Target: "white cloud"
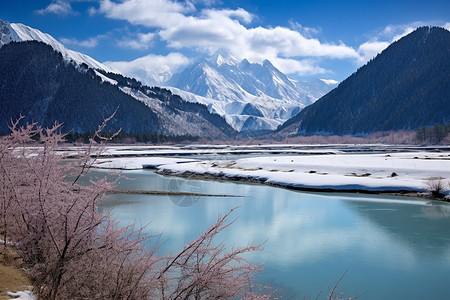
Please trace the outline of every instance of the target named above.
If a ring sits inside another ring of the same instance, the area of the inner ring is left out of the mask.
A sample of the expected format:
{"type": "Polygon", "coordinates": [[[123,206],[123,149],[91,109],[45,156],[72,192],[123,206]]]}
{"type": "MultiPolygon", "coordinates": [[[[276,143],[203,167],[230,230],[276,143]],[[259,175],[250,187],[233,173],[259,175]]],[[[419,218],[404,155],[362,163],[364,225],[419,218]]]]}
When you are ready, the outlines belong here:
{"type": "Polygon", "coordinates": [[[220,0],[193,0],[191,1],[195,4],[201,4],[207,6],[212,6],[217,4],[221,4],[223,2],[220,0]]]}
{"type": "Polygon", "coordinates": [[[359,63],[362,64],[366,63],[368,61],[373,58],[380,53],[390,45],[390,43],[381,41],[380,41],[375,40],[370,42],[366,42],[360,45],[358,49],[358,52],[360,56],[359,59],[359,63]]]}
{"type": "Polygon", "coordinates": [[[60,42],[67,46],[69,45],[73,45],[82,47],[87,48],[93,48],[97,46],[99,41],[99,38],[97,37],[95,38],[91,38],[84,40],[81,41],[73,38],[60,38],[60,42]]]}
{"type": "Polygon", "coordinates": [[[93,7],[89,7],[87,11],[90,16],[93,16],[97,14],[98,12],[99,11],[95,8],[93,7]]]}
{"type": "Polygon", "coordinates": [[[236,47],[242,46],[243,39],[246,32],[246,28],[240,24],[238,20],[231,18],[231,12],[222,10],[207,10],[202,13],[201,17],[196,17],[190,16],[184,17],[183,21],[175,24],[171,26],[167,26],[161,29],[159,33],[162,39],[168,43],[169,47],[180,48],[195,48],[200,51],[212,53],[221,48],[225,48],[229,50],[236,47]]]}
{"type": "Polygon", "coordinates": [[[417,22],[407,23],[409,24],[388,25],[381,31],[375,36],[375,38],[388,40],[393,41],[395,41],[408,34],[417,28],[423,26],[427,26],[431,25],[424,22],[418,21],[417,22]]]}
{"type": "Polygon", "coordinates": [[[61,16],[65,16],[69,15],[76,14],[75,10],[74,12],[69,1],[61,0],[55,0],[45,8],[40,10],[37,10],[36,12],[43,15],[51,13],[52,14],[60,15],[61,16]]]}
{"type": "Polygon", "coordinates": [[[153,33],[138,33],[134,38],[130,38],[129,36],[122,40],[117,43],[120,47],[133,49],[138,50],[145,50],[149,48],[152,44],[155,34],[153,33]]]}
{"type": "Polygon", "coordinates": [[[192,4],[188,3],[184,5],[178,2],[174,2],[169,0],[154,0],[150,1],[144,0],[126,0],[120,3],[113,2],[109,0],[101,0],[98,12],[105,14],[108,18],[126,20],[132,24],[139,25],[143,25],[149,27],[161,27],[172,26],[185,19],[184,13],[188,13],[194,9],[192,4]]]}
{"type": "Polygon", "coordinates": [[[223,17],[227,17],[227,18],[240,20],[245,23],[247,24],[251,23],[252,19],[253,19],[253,15],[241,8],[239,8],[235,10],[228,9],[216,10],[212,9],[206,10],[203,11],[202,15],[204,15],[206,19],[213,19],[223,17]]]}
{"type": "Polygon", "coordinates": [[[288,74],[292,74],[294,73],[300,75],[300,76],[305,75],[315,75],[328,73],[331,72],[319,66],[317,61],[309,59],[298,60],[290,59],[286,59],[274,57],[275,58],[269,59],[275,65],[284,73],[288,74]]]}
{"type": "MultiPolygon", "coordinates": [[[[100,7],[95,11],[112,19],[125,20],[131,24],[143,26],[149,28],[148,41],[140,38],[121,41],[121,46],[137,49],[147,49],[156,36],[170,48],[177,49],[193,49],[210,55],[219,49],[225,49],[238,59],[246,58],[253,62],[261,62],[265,59],[269,59],[275,66],[287,74],[296,73],[300,75],[322,74],[330,71],[320,66],[322,58],[331,59],[344,59],[352,61],[359,65],[363,64],[385,49],[389,45],[424,23],[418,22],[405,25],[389,25],[362,44],[356,49],[341,42],[329,43],[321,41],[316,37],[320,29],[305,27],[298,23],[291,21],[290,28],[280,26],[274,27],[252,27],[251,23],[255,19],[254,15],[242,8],[232,9],[218,9],[210,8],[197,10],[195,5],[211,5],[217,2],[213,0],[192,0],[188,1],[162,0],[100,0],[100,7]]],[[[449,23],[445,24],[450,27],[449,23]]]]}
{"type": "Polygon", "coordinates": [[[144,43],[148,43],[152,41],[155,35],[154,33],[150,33],[142,34],[144,33],[139,33],[138,36],[139,40],[144,43]]]}
{"type": "MultiPolygon", "coordinates": [[[[125,20],[132,24],[137,24],[155,29],[161,40],[167,43],[168,47],[179,49],[188,48],[211,54],[220,49],[226,49],[233,55],[240,59],[246,58],[254,62],[260,62],[265,59],[269,59],[277,67],[288,73],[294,72],[300,74],[315,73],[325,73],[324,69],[316,65],[317,61],[306,59],[312,57],[323,57],[339,59],[358,59],[358,53],[352,48],[342,43],[336,44],[325,43],[310,37],[316,31],[311,28],[304,28],[300,31],[308,31],[308,37],[296,30],[284,27],[248,27],[254,17],[251,13],[241,8],[235,9],[205,9],[197,12],[195,7],[188,2],[176,2],[169,0],[157,0],[153,1],[137,0],[126,0],[119,3],[108,0],[102,0],[98,12],[105,14],[108,18],[125,20]]],[[[129,43],[129,44],[137,48],[139,43],[129,43]]]]}
{"type": "Polygon", "coordinates": [[[190,62],[188,58],[181,54],[174,52],[165,56],[161,55],[155,55],[151,54],[134,60],[129,62],[125,61],[111,62],[104,62],[104,64],[128,76],[137,78],[145,83],[150,84],[158,83],[167,78],[167,75],[174,74],[180,67],[188,65],[190,62]]]}
{"type": "MultiPolygon", "coordinates": [[[[73,38],[64,38],[64,37],[59,39],[61,43],[65,44],[67,46],[71,46],[69,45],[87,48],[93,48],[97,47],[97,46],[101,40],[107,39],[111,36],[109,35],[111,34],[107,33],[105,34],[101,34],[94,37],[91,37],[84,40],[80,40],[73,38]]],[[[80,1],[82,0],[77,0],[80,1]]]]}
{"type": "Polygon", "coordinates": [[[308,38],[312,38],[321,32],[321,29],[319,28],[306,27],[301,25],[301,24],[292,20],[290,20],[289,23],[292,29],[297,31],[301,33],[304,36],[308,38]]]}
{"type": "Polygon", "coordinates": [[[329,85],[335,85],[339,83],[340,82],[332,79],[320,79],[320,80],[329,85]]]}
{"type": "Polygon", "coordinates": [[[374,35],[370,40],[364,43],[359,46],[358,51],[359,56],[358,63],[360,65],[364,64],[368,61],[373,58],[380,53],[385,49],[392,43],[398,40],[412,32],[418,27],[427,25],[423,22],[414,22],[409,24],[391,25],[387,26],[379,32],[374,35]]]}
{"type": "Polygon", "coordinates": [[[405,28],[403,32],[401,32],[393,37],[392,42],[396,41],[409,34],[414,31],[417,27],[409,27],[405,28]]]}
{"type": "Polygon", "coordinates": [[[342,43],[338,45],[333,44],[321,43],[318,39],[306,38],[298,32],[284,27],[266,28],[258,27],[247,30],[247,36],[246,37],[252,49],[256,52],[275,52],[281,56],[288,57],[317,57],[340,58],[357,58],[357,53],[353,48],[349,47],[342,43]]]}

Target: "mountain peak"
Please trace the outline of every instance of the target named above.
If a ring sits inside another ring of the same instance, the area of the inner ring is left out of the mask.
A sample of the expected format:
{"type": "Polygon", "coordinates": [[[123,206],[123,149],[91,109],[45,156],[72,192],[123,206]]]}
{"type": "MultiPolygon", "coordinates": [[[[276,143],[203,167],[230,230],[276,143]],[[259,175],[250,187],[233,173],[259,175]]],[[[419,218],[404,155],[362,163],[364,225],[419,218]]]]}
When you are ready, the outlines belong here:
{"type": "Polygon", "coordinates": [[[271,62],[267,59],[264,60],[262,65],[265,67],[269,68],[273,68],[271,69],[275,68],[271,62]]]}
{"type": "Polygon", "coordinates": [[[258,130],[272,130],[285,121],[298,113],[300,109],[313,102],[330,90],[330,86],[321,81],[317,85],[303,82],[298,85],[291,80],[267,60],[261,63],[250,63],[246,58],[239,62],[226,51],[222,49],[209,58],[197,62],[187,68],[181,73],[175,75],[169,85],[184,91],[183,96],[192,100],[207,105],[210,110],[223,116],[236,131],[258,130]],[[189,96],[186,92],[193,93],[189,96]]]}
{"type": "Polygon", "coordinates": [[[223,64],[226,64],[231,66],[235,65],[239,63],[239,61],[230,54],[227,50],[223,49],[219,49],[207,60],[219,67],[223,64]]]}
{"type": "Polygon", "coordinates": [[[13,41],[15,42],[30,41],[38,41],[50,45],[55,50],[61,53],[66,60],[71,60],[81,65],[83,63],[94,69],[99,69],[108,72],[118,73],[117,72],[90,57],[86,55],[66,48],[65,46],[50,35],[39,30],[19,23],[10,23],[0,20],[0,47],[13,41]]]}

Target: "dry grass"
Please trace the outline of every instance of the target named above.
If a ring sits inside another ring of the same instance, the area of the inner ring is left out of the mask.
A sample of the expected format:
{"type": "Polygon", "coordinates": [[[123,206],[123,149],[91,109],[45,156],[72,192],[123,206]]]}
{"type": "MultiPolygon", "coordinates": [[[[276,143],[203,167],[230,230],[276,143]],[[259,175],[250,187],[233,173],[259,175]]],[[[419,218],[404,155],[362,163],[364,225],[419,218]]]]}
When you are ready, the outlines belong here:
{"type": "Polygon", "coordinates": [[[31,283],[27,276],[20,267],[21,263],[20,259],[14,252],[11,248],[4,249],[2,244],[1,246],[2,248],[0,252],[0,300],[11,299],[7,294],[7,292],[13,292],[27,290],[31,290],[31,283]]]}
{"type": "Polygon", "coordinates": [[[431,177],[427,179],[426,178],[425,185],[426,185],[428,190],[432,195],[433,198],[444,198],[445,195],[441,192],[446,189],[446,181],[441,177],[431,177]]]}

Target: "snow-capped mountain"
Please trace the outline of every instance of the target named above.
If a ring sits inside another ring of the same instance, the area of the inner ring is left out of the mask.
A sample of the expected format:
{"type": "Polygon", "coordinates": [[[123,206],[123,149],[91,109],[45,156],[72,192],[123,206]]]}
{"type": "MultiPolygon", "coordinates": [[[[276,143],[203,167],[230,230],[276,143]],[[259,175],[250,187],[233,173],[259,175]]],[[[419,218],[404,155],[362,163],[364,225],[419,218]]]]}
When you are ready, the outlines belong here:
{"type": "Polygon", "coordinates": [[[188,101],[201,103],[207,106],[210,111],[223,116],[232,127],[238,131],[246,131],[273,130],[290,118],[296,115],[299,111],[319,98],[336,86],[337,82],[317,79],[308,81],[293,81],[272,65],[270,61],[266,60],[261,64],[251,63],[246,59],[239,61],[224,51],[217,51],[212,57],[200,60],[188,67],[182,72],[174,75],[166,84],[173,92],[179,94],[188,101]]]}
{"type": "MultiPolygon", "coordinates": [[[[164,86],[188,101],[204,104],[210,112],[220,114],[236,131],[250,131],[273,130],[307,106],[337,86],[338,82],[331,80],[313,79],[298,81],[290,79],[267,60],[261,64],[251,63],[246,59],[240,61],[223,50],[219,50],[212,57],[200,59],[180,72],[172,76],[170,73],[153,71],[147,68],[132,69],[128,66],[123,66],[119,63],[110,62],[106,64],[115,67],[128,76],[137,78],[149,86],[164,86]]],[[[141,65],[145,65],[144,58],[141,65]]]]}
{"type": "MultiPolygon", "coordinates": [[[[273,130],[336,86],[336,82],[316,79],[305,81],[295,81],[289,78],[266,60],[262,64],[252,63],[245,59],[240,61],[223,51],[219,51],[211,57],[199,60],[181,72],[172,76],[168,73],[156,74],[149,72],[140,73],[123,71],[124,75],[135,76],[145,84],[153,86],[157,82],[183,97],[186,101],[204,104],[210,112],[220,114],[236,131],[250,131],[273,130]]],[[[0,20],[0,47],[12,41],[39,41],[48,44],[55,50],[61,53],[66,61],[74,61],[80,65],[84,63],[89,67],[108,73],[120,73],[114,69],[103,64],[84,54],[68,49],[50,35],[25,25],[16,23],[10,23],[0,20]]],[[[104,81],[114,84],[114,80],[96,71],[98,76],[104,81]]],[[[130,93],[136,100],[143,101],[141,97],[130,93]]]]}
{"type": "Polygon", "coordinates": [[[190,139],[199,137],[217,139],[229,138],[237,134],[220,115],[210,113],[205,106],[195,103],[190,103],[164,89],[145,86],[133,78],[126,78],[88,56],[68,49],[49,35],[22,24],[12,24],[0,20],[0,78],[2,82],[0,86],[0,106],[3,110],[0,116],[0,133],[8,133],[7,125],[11,119],[16,119],[22,115],[27,117],[26,121],[36,121],[44,127],[49,126],[57,120],[64,124],[63,128],[74,133],[87,133],[102,122],[103,117],[110,115],[116,110],[115,118],[110,122],[114,132],[121,127],[124,134],[144,135],[146,139],[150,135],[163,136],[173,140],[179,137],[190,139]]]}
{"type": "Polygon", "coordinates": [[[94,69],[99,69],[108,72],[115,72],[114,70],[97,61],[89,56],[66,48],[66,47],[50,35],[42,32],[41,31],[19,23],[9,23],[0,19],[0,49],[5,44],[12,42],[29,41],[38,41],[43,42],[51,46],[55,50],[61,53],[65,59],[74,61],[80,64],[84,63],[94,69]]]}

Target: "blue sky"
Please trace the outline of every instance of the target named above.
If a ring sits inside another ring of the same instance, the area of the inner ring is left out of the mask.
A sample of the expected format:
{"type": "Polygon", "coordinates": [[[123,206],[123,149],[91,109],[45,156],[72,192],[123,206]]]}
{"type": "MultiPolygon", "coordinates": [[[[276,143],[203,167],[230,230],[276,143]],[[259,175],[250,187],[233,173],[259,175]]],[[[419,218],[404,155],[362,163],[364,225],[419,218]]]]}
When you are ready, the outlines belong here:
{"type": "Polygon", "coordinates": [[[403,1],[387,0],[367,1],[293,0],[285,1],[251,0],[247,1],[231,0],[76,0],[6,0],[1,4],[0,19],[15,23],[22,23],[50,34],[71,49],[82,52],[125,73],[132,74],[137,70],[149,73],[174,73],[201,56],[210,55],[219,49],[225,49],[239,59],[247,58],[254,63],[268,58],[274,65],[293,78],[313,77],[343,80],[393,41],[422,25],[432,25],[450,28],[450,1],[403,1]]]}

